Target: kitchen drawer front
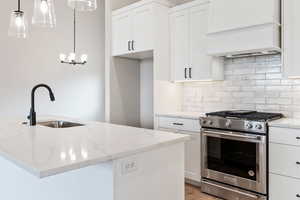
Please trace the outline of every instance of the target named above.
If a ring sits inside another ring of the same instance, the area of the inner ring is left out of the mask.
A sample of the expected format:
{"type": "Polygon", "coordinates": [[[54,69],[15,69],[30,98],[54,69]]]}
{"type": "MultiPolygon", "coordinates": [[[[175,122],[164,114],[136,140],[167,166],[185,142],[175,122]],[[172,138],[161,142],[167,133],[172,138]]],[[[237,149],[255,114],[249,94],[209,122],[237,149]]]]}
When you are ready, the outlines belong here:
{"type": "Polygon", "coordinates": [[[159,117],[159,128],[175,129],[178,130],[184,131],[195,132],[200,133],[201,127],[200,129],[200,124],[199,120],[191,119],[178,118],[166,117],[159,117]]]}
{"type": "Polygon", "coordinates": [[[273,143],[285,144],[290,145],[299,146],[300,148],[300,129],[279,128],[275,127],[271,127],[269,131],[270,138],[270,142],[273,143]]]}
{"type": "Polygon", "coordinates": [[[272,174],[270,174],[270,187],[269,196],[270,194],[269,200],[299,200],[300,198],[300,180],[298,179],[290,178],[278,175],[272,174]]]}
{"type": "MultiPolygon", "coordinates": [[[[269,146],[269,164],[270,172],[273,173],[292,177],[300,179],[300,147],[295,146],[291,146],[279,144],[275,144],[271,143],[269,146]]],[[[300,186],[299,184],[299,188],[300,190],[300,186]]]]}

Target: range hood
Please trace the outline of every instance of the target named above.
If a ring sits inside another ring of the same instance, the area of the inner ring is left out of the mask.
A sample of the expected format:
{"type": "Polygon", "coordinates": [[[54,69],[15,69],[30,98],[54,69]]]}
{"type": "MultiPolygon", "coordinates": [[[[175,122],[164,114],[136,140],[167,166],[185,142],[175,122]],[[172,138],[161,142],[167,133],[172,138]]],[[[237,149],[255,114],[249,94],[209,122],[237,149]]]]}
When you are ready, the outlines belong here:
{"type": "Polygon", "coordinates": [[[272,54],[277,54],[281,52],[281,22],[280,18],[281,14],[281,0],[223,0],[211,0],[209,22],[209,29],[207,35],[208,48],[207,53],[212,56],[239,57],[254,56],[272,54]]]}

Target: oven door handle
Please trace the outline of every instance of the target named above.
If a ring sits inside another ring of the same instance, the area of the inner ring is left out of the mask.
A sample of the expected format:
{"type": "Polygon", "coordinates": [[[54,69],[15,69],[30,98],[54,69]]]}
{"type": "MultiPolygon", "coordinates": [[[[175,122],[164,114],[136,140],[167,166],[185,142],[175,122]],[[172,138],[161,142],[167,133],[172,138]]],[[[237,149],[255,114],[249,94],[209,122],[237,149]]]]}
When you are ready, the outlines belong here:
{"type": "Polygon", "coordinates": [[[233,139],[245,141],[250,140],[254,142],[259,143],[263,141],[262,137],[260,136],[256,136],[242,135],[231,133],[233,132],[227,133],[219,132],[215,131],[205,130],[203,132],[204,137],[205,136],[217,137],[222,138],[231,138],[233,139]]]}

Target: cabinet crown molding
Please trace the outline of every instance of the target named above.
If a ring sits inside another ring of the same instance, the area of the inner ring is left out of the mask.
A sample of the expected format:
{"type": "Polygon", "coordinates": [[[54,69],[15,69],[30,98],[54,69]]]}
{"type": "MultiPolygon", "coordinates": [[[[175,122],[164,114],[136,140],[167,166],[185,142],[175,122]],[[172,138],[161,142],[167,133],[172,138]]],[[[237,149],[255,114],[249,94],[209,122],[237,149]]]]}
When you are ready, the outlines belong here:
{"type": "Polygon", "coordinates": [[[122,8],[121,8],[114,10],[113,9],[112,15],[115,16],[113,15],[118,15],[133,9],[143,6],[147,4],[156,3],[154,4],[159,4],[164,6],[171,7],[175,5],[174,3],[170,3],[172,2],[168,0],[142,0],[140,1],[139,1],[135,3],[129,5],[122,8]]]}
{"type": "Polygon", "coordinates": [[[175,6],[170,9],[169,13],[172,13],[177,12],[182,10],[191,8],[196,6],[208,4],[212,1],[210,0],[196,0],[186,3],[175,6]]]}

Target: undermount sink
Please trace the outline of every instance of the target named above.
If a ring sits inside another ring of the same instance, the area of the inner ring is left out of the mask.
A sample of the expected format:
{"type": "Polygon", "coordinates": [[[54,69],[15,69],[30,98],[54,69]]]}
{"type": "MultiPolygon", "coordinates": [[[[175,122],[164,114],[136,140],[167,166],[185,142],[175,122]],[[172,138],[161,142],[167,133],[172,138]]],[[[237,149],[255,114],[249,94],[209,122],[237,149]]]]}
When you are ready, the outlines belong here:
{"type": "Polygon", "coordinates": [[[52,128],[68,128],[75,127],[86,126],[83,124],[77,123],[65,121],[45,121],[47,122],[42,122],[36,123],[42,126],[44,126],[52,128]]]}

